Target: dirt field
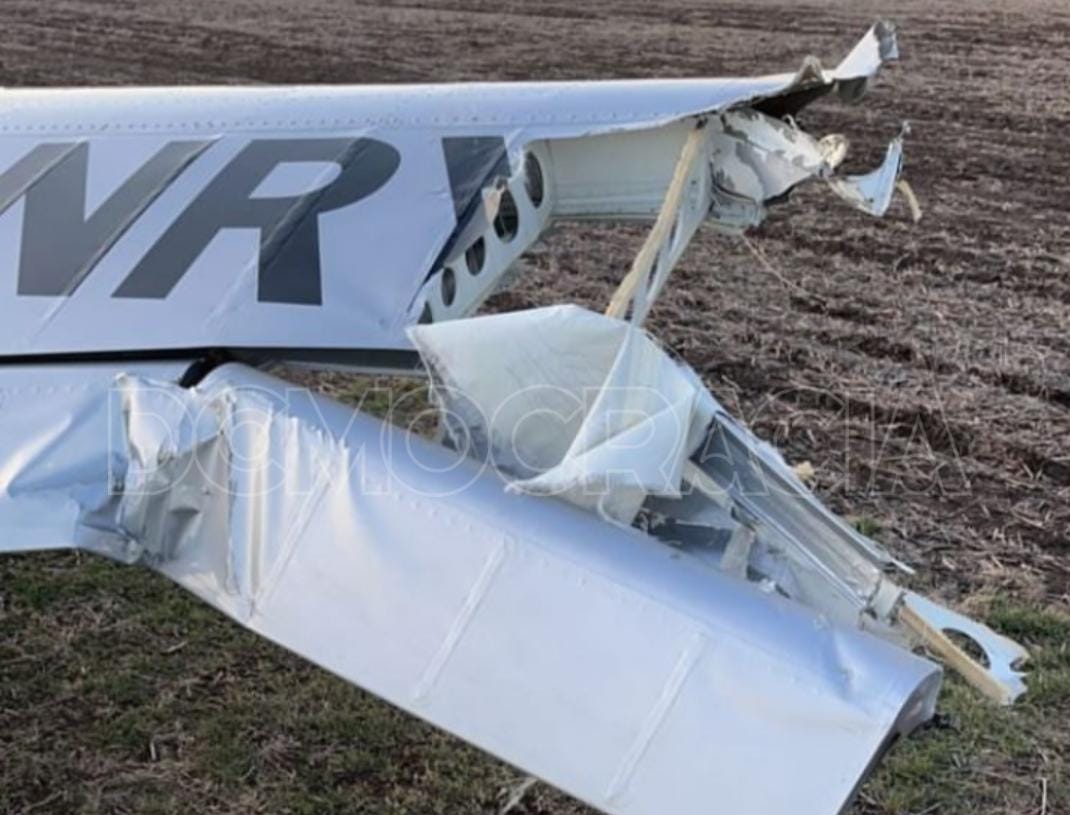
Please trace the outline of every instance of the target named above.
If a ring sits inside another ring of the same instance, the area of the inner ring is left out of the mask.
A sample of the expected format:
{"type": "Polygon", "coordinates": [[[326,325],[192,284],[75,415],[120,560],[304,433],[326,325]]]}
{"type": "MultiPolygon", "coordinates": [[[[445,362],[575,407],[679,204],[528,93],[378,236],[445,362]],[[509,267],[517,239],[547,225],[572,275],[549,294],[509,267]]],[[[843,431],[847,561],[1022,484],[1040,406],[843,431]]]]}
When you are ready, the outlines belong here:
{"type": "MultiPolygon", "coordinates": [[[[1036,656],[1031,697],[1011,712],[997,710],[951,679],[936,725],[898,746],[859,797],[858,813],[1070,813],[1070,221],[1070,5],[1023,2],[820,2],[798,7],[766,2],[427,2],[364,4],[339,0],[234,0],[197,4],[141,0],[2,0],[0,85],[340,82],[725,75],[792,69],[811,51],[833,64],[879,15],[900,25],[902,64],[886,73],[861,108],[824,101],[803,115],[814,132],[842,131],[857,145],[851,164],[870,166],[904,118],[913,125],[905,167],[927,216],[912,226],[901,203],[884,222],[849,212],[816,187],[798,194],[751,237],[763,262],[743,242],[700,232],[653,316],[651,328],[705,376],[716,394],[796,461],[813,462],[821,494],[918,569],[917,586],[1032,645],[1036,656]]],[[[0,560],[0,812],[494,813],[519,774],[243,632],[155,576],[71,554],[0,560]]],[[[510,308],[566,300],[602,306],[643,236],[640,227],[563,227],[527,259],[527,275],[493,307],[510,308]]],[[[553,790],[538,785],[515,811],[519,815],[589,812],[553,790]]],[[[326,384],[342,392],[358,386],[334,376],[326,384]]]]}

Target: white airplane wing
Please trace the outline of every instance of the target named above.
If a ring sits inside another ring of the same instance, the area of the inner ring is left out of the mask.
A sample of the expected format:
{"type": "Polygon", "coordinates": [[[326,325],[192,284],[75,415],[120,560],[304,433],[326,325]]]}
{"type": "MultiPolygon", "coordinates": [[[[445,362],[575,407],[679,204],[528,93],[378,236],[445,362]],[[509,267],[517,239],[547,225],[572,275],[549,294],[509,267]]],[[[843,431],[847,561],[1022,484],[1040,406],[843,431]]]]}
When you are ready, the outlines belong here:
{"type": "Polygon", "coordinates": [[[245,626],[410,712],[443,728],[608,813],[837,813],[860,779],[890,740],[928,719],[941,678],[938,666],[866,633],[830,623],[817,613],[701,564],[637,530],[621,529],[559,500],[503,493],[501,480],[487,467],[234,362],[217,368],[193,391],[162,379],[175,369],[61,368],[38,374],[0,370],[0,395],[7,405],[0,440],[7,464],[0,510],[0,552],[71,545],[158,570],[245,626]]]}
{"type": "Polygon", "coordinates": [[[404,331],[428,310],[435,320],[470,312],[552,219],[564,217],[650,217],[657,212],[689,119],[745,106],[791,111],[820,94],[866,81],[895,48],[891,32],[881,26],[865,37],[868,57],[848,59],[840,69],[744,79],[397,86],[0,90],[0,356],[64,359],[122,353],[141,357],[195,355],[206,349],[227,349],[247,358],[289,358],[370,365],[398,363],[397,352],[412,351],[404,331]],[[483,191],[501,185],[500,216],[488,223],[483,191]]]}
{"type": "MultiPolygon", "coordinates": [[[[729,418],[692,373],[646,339],[637,326],[691,235],[704,220],[724,230],[743,231],[800,182],[823,180],[850,205],[882,215],[899,174],[901,139],[873,175],[839,176],[844,140],[809,136],[791,118],[802,105],[831,90],[854,101],[896,46],[891,28],[879,24],[834,71],[809,61],[800,72],[754,79],[456,86],[1,91],[0,147],[0,553],[74,547],[158,570],[254,631],[609,813],[833,813],[842,809],[883,748],[931,716],[942,672],[910,651],[900,609],[938,617],[882,576],[892,557],[841,524],[794,479],[776,454],[729,418]],[[485,451],[501,456],[500,430],[515,431],[519,413],[482,423],[464,410],[501,401],[503,384],[595,389],[599,398],[563,432],[517,433],[533,492],[461,448],[426,442],[256,370],[249,363],[282,360],[372,368],[412,368],[419,347],[452,431],[482,432],[485,451]],[[606,316],[565,309],[466,320],[549,223],[563,217],[654,219],[652,236],[606,316]],[[615,388],[639,384],[672,401],[647,424],[612,424],[639,403],[615,388]],[[636,429],[648,428],[672,467],[663,473],[636,457],[636,429]],[[586,505],[584,471],[608,476],[614,500],[586,505]],[[616,482],[623,449],[642,476],[636,484],[616,482]],[[775,495],[746,489],[757,478],[783,487],[775,495]],[[684,480],[700,489],[697,497],[678,494],[684,480]]],[[[1022,654],[987,630],[973,629],[996,670],[1022,654]]],[[[1022,690],[1010,672],[987,685],[1007,701],[1022,690]]],[[[959,618],[939,617],[941,629],[967,625],[959,618]]]]}

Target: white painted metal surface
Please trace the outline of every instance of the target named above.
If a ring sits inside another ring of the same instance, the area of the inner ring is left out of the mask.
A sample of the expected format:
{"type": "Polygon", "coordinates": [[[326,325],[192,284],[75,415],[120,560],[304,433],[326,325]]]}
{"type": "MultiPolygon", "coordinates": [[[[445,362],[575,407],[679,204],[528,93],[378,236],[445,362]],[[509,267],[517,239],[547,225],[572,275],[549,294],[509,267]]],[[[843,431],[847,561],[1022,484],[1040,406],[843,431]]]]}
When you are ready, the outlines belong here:
{"type": "MultiPolygon", "coordinates": [[[[114,507],[111,483],[112,470],[126,458],[122,414],[109,408],[109,395],[117,375],[125,371],[163,381],[176,381],[189,364],[184,362],[168,363],[28,366],[0,367],[0,552],[92,546],[96,536],[90,520],[98,513],[108,514],[114,507]]],[[[109,544],[109,554],[117,551],[109,544]]]]}
{"type": "MultiPolygon", "coordinates": [[[[711,569],[636,531],[620,529],[561,501],[503,493],[501,479],[475,462],[241,366],[220,367],[196,390],[124,375],[106,399],[124,432],[107,450],[118,496],[106,514],[88,505],[95,547],[123,560],[138,557],[247,627],[611,814],[643,815],[668,809],[679,815],[829,813],[840,810],[883,745],[896,733],[907,732],[930,715],[940,678],[937,666],[861,632],[836,626],[808,610],[711,569]]],[[[27,423],[17,437],[0,432],[0,453],[16,462],[37,436],[27,423]]],[[[102,441],[109,411],[86,390],[83,413],[102,441]]],[[[102,446],[96,463],[78,474],[105,490],[102,446]]],[[[38,548],[47,538],[4,536],[4,549],[38,548]]],[[[47,504],[51,492],[44,486],[34,493],[47,504]]]]}
{"type": "MultiPolygon", "coordinates": [[[[817,90],[856,99],[896,48],[892,30],[878,24],[833,72],[808,59],[800,72],[756,79],[453,86],[0,91],[0,415],[0,552],[75,547],[155,568],[251,629],[614,815],[649,813],[828,813],[841,809],[884,744],[930,717],[941,675],[936,665],[856,628],[860,616],[888,639],[902,591],[881,575],[892,557],[839,522],[796,481],[778,455],[728,418],[692,373],[625,324],[568,308],[488,319],[498,329],[470,337],[474,320],[414,330],[435,374],[495,407],[524,385],[592,390],[593,399],[559,437],[545,427],[523,453],[543,457],[523,485],[575,500],[592,468],[599,479],[638,474],[598,516],[556,499],[503,493],[501,439],[517,436],[524,414],[470,425],[493,442],[458,452],[413,438],[239,364],[224,365],[192,390],[175,384],[204,348],[330,363],[333,354],[412,351],[405,332],[418,321],[464,318],[555,217],[652,217],[668,198],[641,267],[652,298],[703,218],[734,231],[762,219],[765,204],[806,178],[825,178],[849,203],[878,215],[887,208],[902,160],[899,139],[874,174],[836,178],[846,140],[811,138],[761,106],[802,104],[817,90]],[[664,502],[664,519],[732,534],[716,563],[657,530],[626,528],[649,494],[664,502]],[[46,357],[130,353],[177,362],[45,365],[46,357]],[[697,506],[676,496],[682,478],[711,484],[723,499],[697,506]],[[698,443],[717,441],[746,455],[734,466],[693,454],[698,443]],[[747,493],[748,479],[768,479],[782,489],[772,495],[747,493]],[[767,572],[764,591],[746,579],[751,566],[767,572]],[[621,420],[631,410],[650,421],[621,420]]],[[[1008,700],[1021,691],[1017,646],[910,594],[910,609],[936,626],[967,627],[1000,663],[994,694],[1008,700]]]]}
{"type": "Polygon", "coordinates": [[[435,390],[457,447],[469,445],[467,452],[509,477],[511,489],[532,494],[556,496],[628,525],[649,495],[680,497],[684,461],[701,446],[716,406],[693,371],[672,361],[649,336],[625,322],[572,306],[555,306],[416,327],[410,332],[436,385],[435,390]]]}
{"type": "Polygon", "coordinates": [[[800,72],[760,78],[401,86],[259,87],[3,90],[0,102],[0,357],[215,348],[258,349],[263,357],[315,357],[317,352],[411,350],[404,331],[422,316],[441,319],[469,314],[553,216],[648,216],[656,211],[673,165],[672,143],[688,130],[681,120],[816,90],[858,91],[894,53],[894,35],[879,25],[837,70],[823,71],[811,61],[800,72]],[[519,218],[516,234],[472,222],[476,197],[484,187],[504,175],[519,218]],[[545,201],[536,207],[527,185],[526,153],[538,156],[545,181],[545,201]],[[464,255],[479,234],[485,239],[486,271],[470,274],[464,255]]]}

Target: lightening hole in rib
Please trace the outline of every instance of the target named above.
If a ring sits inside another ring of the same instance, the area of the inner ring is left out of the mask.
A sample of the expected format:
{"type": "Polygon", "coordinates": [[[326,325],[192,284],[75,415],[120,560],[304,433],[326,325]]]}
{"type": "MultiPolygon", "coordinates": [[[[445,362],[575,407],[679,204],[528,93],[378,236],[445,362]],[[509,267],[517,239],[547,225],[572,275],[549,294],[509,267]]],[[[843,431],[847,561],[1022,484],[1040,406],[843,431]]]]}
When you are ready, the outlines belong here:
{"type": "Polygon", "coordinates": [[[449,306],[453,304],[456,294],[456,276],[452,268],[447,267],[443,270],[441,282],[441,294],[444,305],[449,306]]]}
{"type": "Polygon", "coordinates": [[[486,257],[486,244],[484,238],[480,237],[466,250],[465,257],[466,265],[469,273],[474,276],[479,274],[483,269],[486,257]]]}
{"type": "Polygon", "coordinates": [[[545,186],[543,173],[540,162],[534,153],[527,153],[525,160],[525,186],[528,197],[535,208],[539,208],[543,202],[545,194],[545,186]]]}
{"type": "Polygon", "coordinates": [[[516,202],[510,191],[506,189],[502,194],[499,210],[494,222],[494,228],[497,235],[503,242],[511,242],[516,236],[519,229],[519,214],[516,202]]]}
{"type": "Polygon", "coordinates": [[[419,324],[429,324],[433,322],[433,314],[430,305],[425,303],[419,319],[419,324]]]}
{"type": "Polygon", "coordinates": [[[991,667],[987,654],[977,641],[968,635],[955,629],[946,628],[942,631],[949,639],[972,659],[986,669],[991,667]]]}

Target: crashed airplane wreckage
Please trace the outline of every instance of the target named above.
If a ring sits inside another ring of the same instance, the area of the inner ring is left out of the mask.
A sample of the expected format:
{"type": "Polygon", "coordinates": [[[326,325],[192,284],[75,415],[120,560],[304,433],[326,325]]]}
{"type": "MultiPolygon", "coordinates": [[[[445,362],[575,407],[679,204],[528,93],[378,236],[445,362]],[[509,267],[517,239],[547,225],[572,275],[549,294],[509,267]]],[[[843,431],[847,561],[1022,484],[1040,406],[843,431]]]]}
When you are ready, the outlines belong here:
{"type": "Polygon", "coordinates": [[[1000,703],[1021,695],[1020,646],[905,589],[892,576],[906,567],[822,506],[776,451],[729,416],[687,365],[667,355],[640,326],[699,224],[739,234],[800,183],[816,179],[851,206],[883,216],[897,187],[903,137],[894,138],[880,167],[866,175],[840,175],[846,140],[808,135],[794,120],[800,108],[827,93],[857,102],[883,62],[897,57],[894,31],[880,23],[831,71],[810,58],[799,72],[753,79],[375,87],[10,90],[0,92],[0,355],[0,552],[78,548],[157,570],[256,632],[608,813],[833,813],[842,808],[888,743],[931,717],[942,674],[937,664],[914,653],[922,645],[1000,703]],[[653,219],[650,235],[603,315],[569,305],[470,318],[553,220],[653,219]],[[428,374],[446,433],[442,445],[422,440],[257,370],[275,361],[428,374]],[[984,650],[985,666],[963,654],[947,633],[967,634],[984,650]]]}

